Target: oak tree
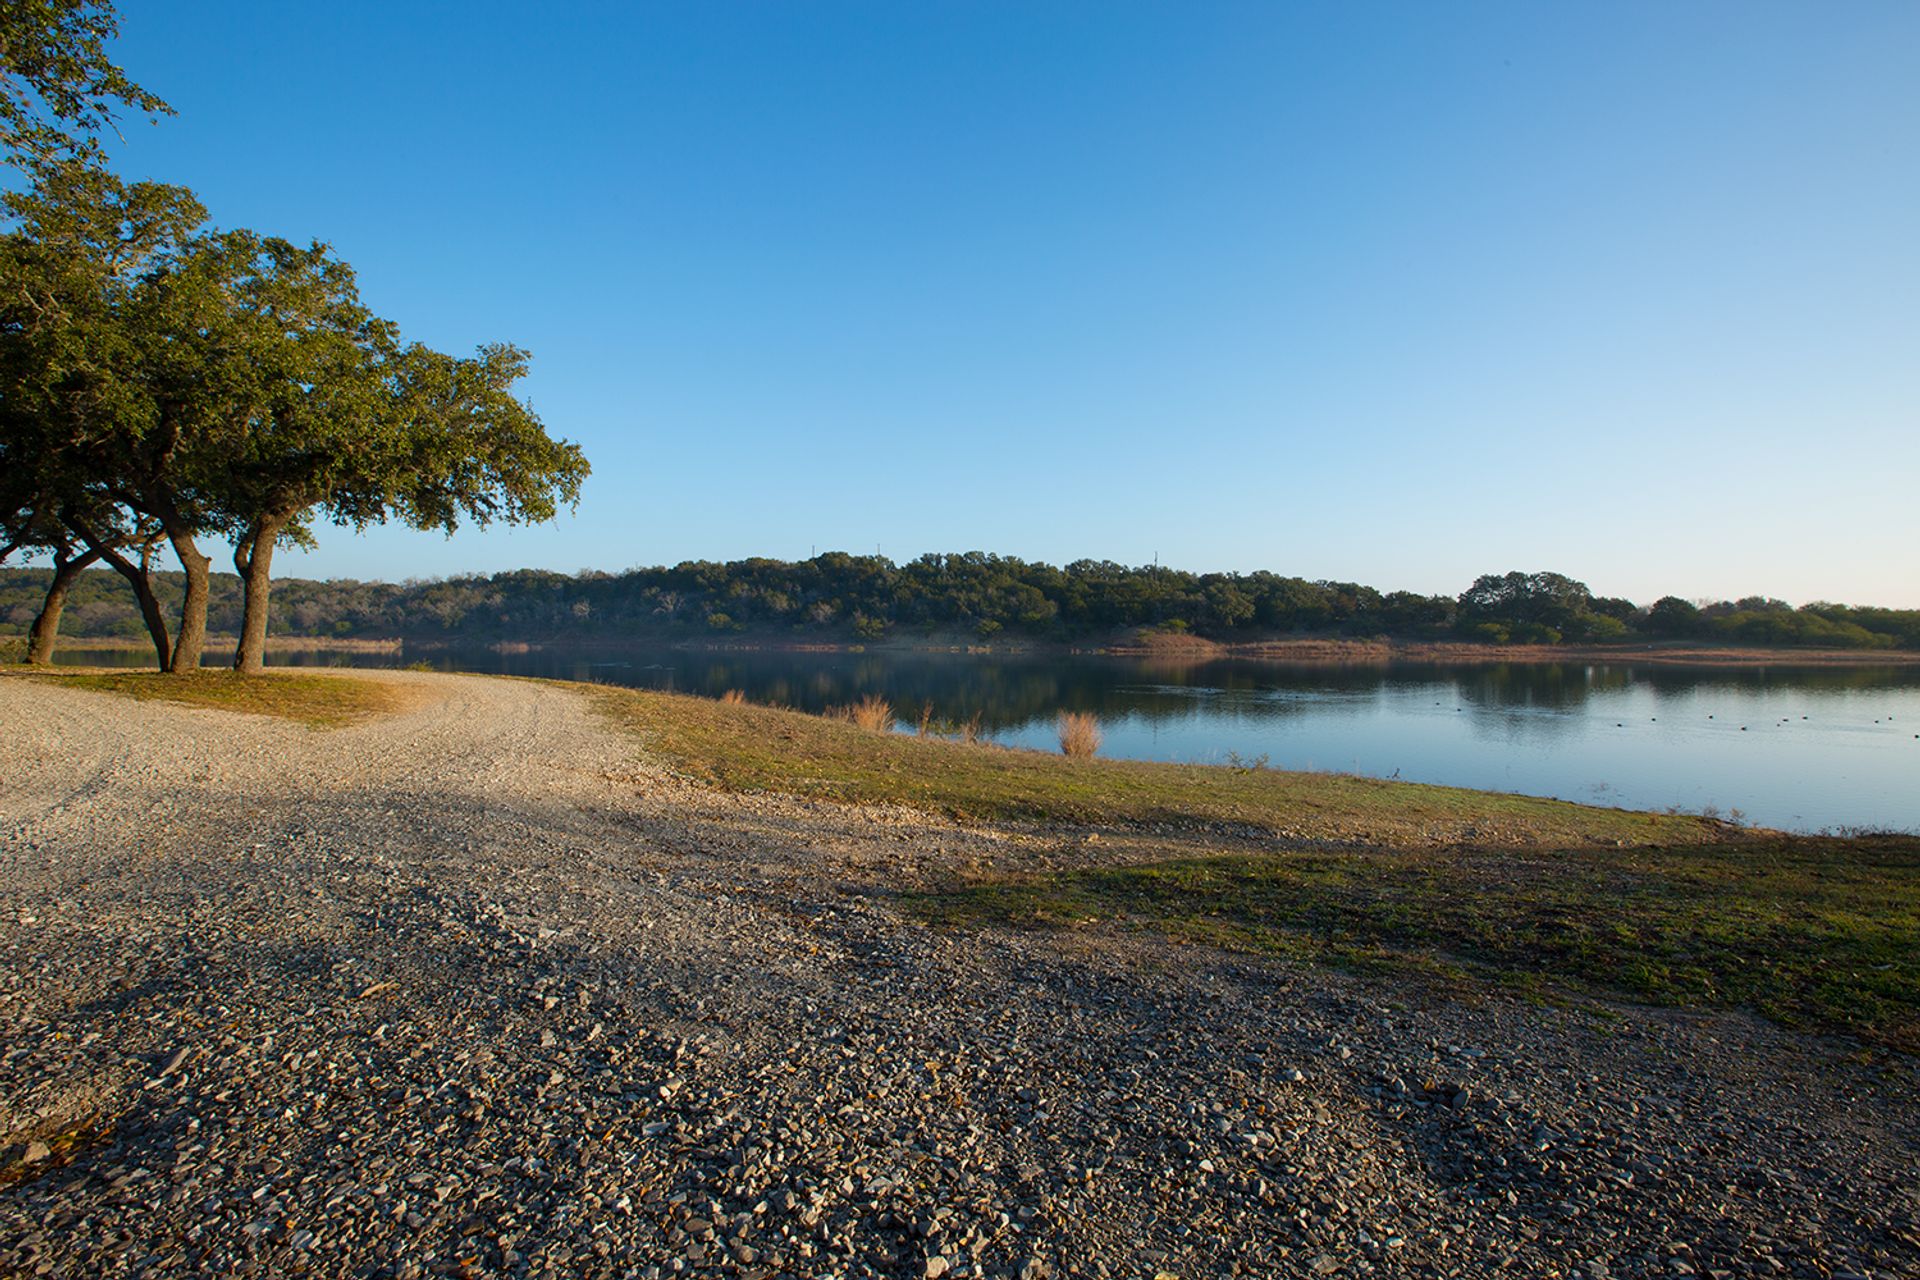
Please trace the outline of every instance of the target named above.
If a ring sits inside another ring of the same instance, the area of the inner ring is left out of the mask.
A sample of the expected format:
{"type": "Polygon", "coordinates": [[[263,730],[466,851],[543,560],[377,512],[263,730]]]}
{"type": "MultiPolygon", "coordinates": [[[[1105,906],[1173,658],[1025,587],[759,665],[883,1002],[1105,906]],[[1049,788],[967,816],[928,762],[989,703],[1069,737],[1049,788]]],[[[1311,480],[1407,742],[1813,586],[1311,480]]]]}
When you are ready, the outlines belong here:
{"type": "Polygon", "coordinates": [[[351,270],[324,246],[204,227],[204,210],[182,188],[123,183],[99,169],[65,164],[46,173],[31,191],[6,198],[16,229],[0,241],[0,461],[10,465],[1,497],[7,540],[54,555],[56,607],[81,557],[105,560],[134,583],[163,668],[182,672],[198,667],[205,641],[211,558],[198,545],[205,535],[230,539],[246,591],[237,666],[251,672],[263,664],[273,549],[306,538],[316,517],[358,527],[392,518],[423,528],[545,519],[577,497],[588,466],[577,445],[552,439],[513,389],[528,367],[526,353],[502,344],[463,359],[409,343],[361,303],[351,270]],[[170,639],[151,584],[152,551],[164,539],[185,578],[178,633],[170,639]]]}
{"type": "Polygon", "coordinates": [[[152,116],[173,113],[165,102],[133,81],[109,56],[106,46],[119,32],[115,6],[95,0],[8,0],[0,6],[0,154],[21,167],[32,167],[62,158],[99,157],[98,134],[115,127],[122,108],[152,116]]]}

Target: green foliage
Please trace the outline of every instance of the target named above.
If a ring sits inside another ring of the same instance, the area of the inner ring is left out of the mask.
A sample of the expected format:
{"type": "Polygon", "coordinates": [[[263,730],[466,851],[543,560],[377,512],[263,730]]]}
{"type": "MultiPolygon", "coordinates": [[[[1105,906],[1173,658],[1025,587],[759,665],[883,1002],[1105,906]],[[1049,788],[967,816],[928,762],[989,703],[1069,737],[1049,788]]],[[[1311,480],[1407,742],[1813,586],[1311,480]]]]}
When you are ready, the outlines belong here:
{"type": "Polygon", "coordinates": [[[1482,575],[1458,600],[1458,619],[1466,627],[1490,621],[1509,627],[1513,639],[1525,643],[1557,643],[1563,634],[1581,632],[1592,615],[1592,596],[1586,585],[1556,573],[1546,572],[1527,574],[1515,571],[1504,575],[1482,575]]]}
{"type": "Polygon", "coordinates": [[[1683,637],[1694,633],[1699,624],[1700,610],[1689,602],[1670,595],[1655,602],[1648,611],[1644,626],[1648,634],[1664,637],[1683,637]]]}
{"type": "Polygon", "coordinates": [[[1604,643],[1626,640],[1631,635],[1627,620],[1606,614],[1595,613],[1585,618],[1583,633],[1579,638],[1587,642],[1604,643]]]}
{"type": "Polygon", "coordinates": [[[554,440],[513,390],[528,368],[526,352],[498,343],[464,359],[401,341],[397,328],[363,306],[350,268],[319,243],[303,247],[252,232],[210,230],[202,207],[182,188],[123,182],[95,168],[69,164],[46,168],[31,189],[5,197],[15,229],[0,241],[0,513],[8,550],[23,546],[67,554],[68,543],[150,546],[162,531],[190,572],[180,634],[199,633],[204,561],[193,540],[209,533],[232,541],[253,602],[241,654],[256,661],[264,636],[267,571],[276,542],[304,542],[315,514],[357,527],[395,517],[422,528],[544,520],[577,497],[588,467],[577,445],[554,440]]]}
{"type": "MultiPolygon", "coordinates": [[[[1527,635],[1549,640],[1545,631],[1492,620],[1455,624],[1451,599],[1311,583],[1270,574],[1226,575],[1256,607],[1256,623],[1224,629],[1207,618],[1206,576],[1164,570],[1103,568],[1096,575],[1003,557],[924,557],[904,565],[837,554],[794,563],[763,559],[633,569],[623,573],[523,571],[407,583],[287,580],[276,585],[271,611],[273,630],[286,635],[499,639],[558,637],[697,637],[719,631],[777,637],[866,641],[888,635],[1064,641],[1111,638],[1143,625],[1181,624],[1204,636],[1230,640],[1279,634],[1376,636],[1505,644],[1527,635]],[[1033,610],[1025,587],[1055,607],[1050,615],[1033,610]],[[706,619],[717,612],[725,621],[712,629],[706,619]]],[[[1603,643],[1677,639],[1699,643],[1814,645],[1857,649],[1920,648],[1920,612],[1817,604],[1757,615],[1726,605],[1693,611],[1694,621],[1676,633],[1660,606],[1627,622],[1597,611],[1583,615],[1565,640],[1603,643]]],[[[108,574],[83,573],[69,601],[67,631],[81,637],[140,633],[127,594],[108,574]]],[[[30,571],[0,569],[0,631],[24,631],[47,579],[30,571]]],[[[229,634],[238,626],[238,582],[217,573],[211,581],[210,626],[229,634]]],[[[156,581],[177,590],[178,576],[161,574],[156,581]]]]}
{"type": "Polygon", "coordinates": [[[59,156],[98,155],[97,135],[115,127],[120,107],[153,116],[173,113],[162,100],[133,82],[110,58],[106,46],[119,33],[115,6],[95,0],[9,0],[0,7],[0,151],[16,164],[35,164],[59,156]]]}

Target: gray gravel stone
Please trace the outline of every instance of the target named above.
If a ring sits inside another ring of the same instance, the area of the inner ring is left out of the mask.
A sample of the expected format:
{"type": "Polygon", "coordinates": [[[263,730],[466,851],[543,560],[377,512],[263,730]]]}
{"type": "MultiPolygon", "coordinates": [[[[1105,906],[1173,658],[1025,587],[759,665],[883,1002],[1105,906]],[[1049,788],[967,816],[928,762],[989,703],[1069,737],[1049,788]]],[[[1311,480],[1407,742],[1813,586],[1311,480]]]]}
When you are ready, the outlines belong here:
{"type": "Polygon", "coordinates": [[[1025,827],[968,826],[901,810],[708,791],[603,727],[576,691],[528,682],[394,673],[421,701],[393,718],[331,732],[0,677],[0,1136],[11,1153],[0,1203],[0,1274],[76,1276],[804,1276],[1299,1276],[1568,1276],[1600,1259],[1614,1276],[1695,1275],[1919,1275],[1920,1076],[1909,1059],[1853,1052],[1742,1017],[1543,1007],[1157,944],[1126,932],[931,932],[895,906],[894,894],[965,870],[1144,855],[1155,836],[1104,830],[1098,844],[1025,827]]]}

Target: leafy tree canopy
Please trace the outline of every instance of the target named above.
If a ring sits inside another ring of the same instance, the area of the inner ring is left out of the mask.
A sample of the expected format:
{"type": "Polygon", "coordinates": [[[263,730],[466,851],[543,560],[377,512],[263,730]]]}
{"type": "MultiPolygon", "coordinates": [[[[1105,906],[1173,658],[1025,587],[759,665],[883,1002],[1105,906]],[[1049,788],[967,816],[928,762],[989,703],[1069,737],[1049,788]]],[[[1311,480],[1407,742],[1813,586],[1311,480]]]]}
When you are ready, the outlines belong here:
{"type": "Polygon", "coordinates": [[[118,34],[118,17],[113,5],[95,0],[6,0],[0,7],[0,149],[13,164],[34,165],[62,155],[98,157],[97,135],[116,126],[122,108],[152,116],[173,113],[166,103],[134,82],[108,55],[107,46],[118,34]]]}
{"type": "Polygon", "coordinates": [[[25,468],[0,491],[10,541],[50,547],[69,535],[93,545],[82,521],[122,542],[162,531],[185,569],[187,601],[170,661],[177,670],[195,665],[204,629],[208,560],[194,540],[211,535],[232,542],[248,595],[240,663],[257,667],[264,642],[270,561],[277,542],[304,539],[315,515],[358,526],[391,518],[450,531],[461,521],[541,521],[576,499],[588,465],[577,446],[553,439],[513,390],[527,368],[527,353],[500,343],[461,358],[402,341],[396,327],[364,307],[351,270],[324,246],[207,227],[203,208],[182,188],[123,183],[101,170],[71,163],[49,168],[32,190],[7,199],[15,230],[0,241],[0,459],[25,468]]]}

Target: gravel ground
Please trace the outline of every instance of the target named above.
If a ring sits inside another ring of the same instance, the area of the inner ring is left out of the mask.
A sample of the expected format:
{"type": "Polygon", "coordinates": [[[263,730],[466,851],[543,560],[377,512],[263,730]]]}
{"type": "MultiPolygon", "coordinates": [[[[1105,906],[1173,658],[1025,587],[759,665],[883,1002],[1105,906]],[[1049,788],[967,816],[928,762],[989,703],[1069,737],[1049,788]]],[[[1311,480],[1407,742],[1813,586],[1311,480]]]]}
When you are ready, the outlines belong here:
{"type": "Polygon", "coordinates": [[[394,675],[419,687],[413,711],[337,732],[0,679],[0,1185],[0,1275],[115,1276],[1143,1276],[1920,1276],[1920,1073],[1911,1059],[1863,1054],[1736,1017],[1549,1008],[1112,937],[930,932],[889,906],[889,890],[967,863],[1016,864],[1061,846],[1043,833],[965,829],[913,815],[704,792],[649,764],[564,687],[470,677],[394,675]]]}

